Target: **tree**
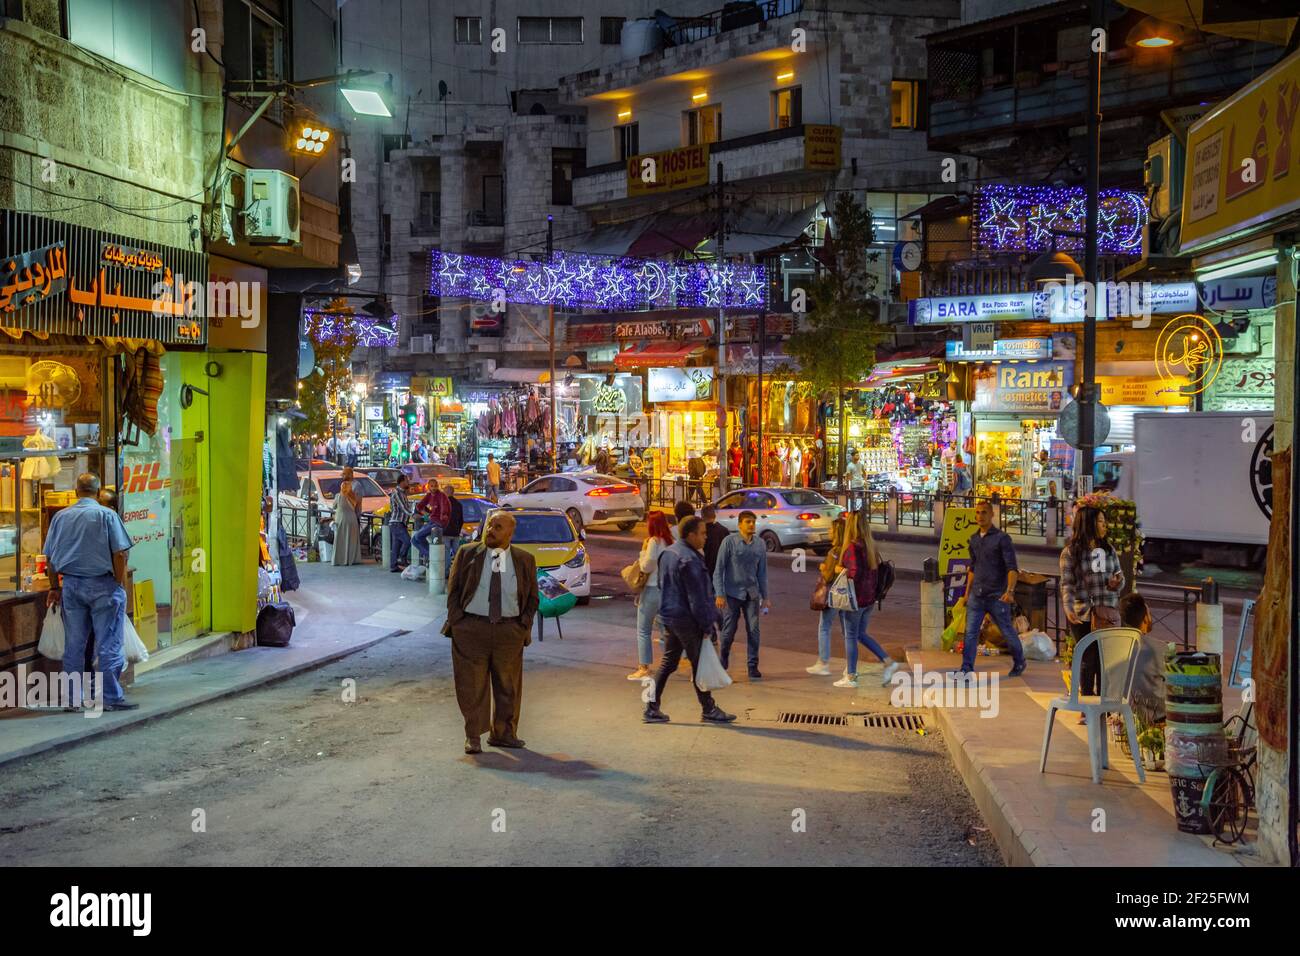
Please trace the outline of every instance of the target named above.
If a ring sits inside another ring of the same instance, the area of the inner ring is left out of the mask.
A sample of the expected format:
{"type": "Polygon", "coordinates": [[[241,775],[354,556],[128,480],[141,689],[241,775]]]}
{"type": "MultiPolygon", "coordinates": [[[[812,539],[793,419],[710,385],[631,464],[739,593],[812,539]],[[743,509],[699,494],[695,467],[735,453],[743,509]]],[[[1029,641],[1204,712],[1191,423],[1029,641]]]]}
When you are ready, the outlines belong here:
{"type": "Polygon", "coordinates": [[[300,409],[306,417],[302,428],[309,434],[328,437],[333,433],[340,403],[348,399],[351,385],[351,356],[358,343],[356,331],[350,323],[340,322],[338,318],[350,318],[354,312],[341,300],[334,300],[324,313],[316,313],[307,319],[305,332],[314,347],[318,370],[302,381],[299,396],[300,409]]]}
{"type": "Polygon", "coordinates": [[[847,440],[844,384],[859,381],[874,368],[876,347],[888,336],[888,329],[879,322],[880,302],[870,297],[876,281],[866,268],[875,254],[868,249],[875,236],[871,212],[849,192],[840,193],[835,203],[830,232],[819,257],[822,267],[807,289],[809,310],[800,327],[786,342],[785,351],[799,362],[802,376],[821,392],[836,390],[839,398],[840,432],[838,474],[844,473],[847,440]]]}

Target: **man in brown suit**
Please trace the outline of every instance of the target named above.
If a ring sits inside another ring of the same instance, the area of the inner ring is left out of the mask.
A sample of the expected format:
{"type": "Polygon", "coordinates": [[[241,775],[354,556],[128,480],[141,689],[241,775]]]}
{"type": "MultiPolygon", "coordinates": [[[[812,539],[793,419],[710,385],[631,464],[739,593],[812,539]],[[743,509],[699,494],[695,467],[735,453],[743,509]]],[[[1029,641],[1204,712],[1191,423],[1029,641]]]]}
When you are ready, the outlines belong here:
{"type": "Polygon", "coordinates": [[[490,730],[488,744],[498,747],[521,748],[526,744],[516,736],[522,693],[523,648],[531,643],[531,628],[539,603],[535,560],[529,553],[510,545],[516,521],[508,512],[494,512],[488,519],[483,540],[462,546],[455,555],[447,588],[448,614],[442,633],[453,640],[452,662],[457,701],[466,723],[465,754],[481,754],[481,735],[490,730]]]}

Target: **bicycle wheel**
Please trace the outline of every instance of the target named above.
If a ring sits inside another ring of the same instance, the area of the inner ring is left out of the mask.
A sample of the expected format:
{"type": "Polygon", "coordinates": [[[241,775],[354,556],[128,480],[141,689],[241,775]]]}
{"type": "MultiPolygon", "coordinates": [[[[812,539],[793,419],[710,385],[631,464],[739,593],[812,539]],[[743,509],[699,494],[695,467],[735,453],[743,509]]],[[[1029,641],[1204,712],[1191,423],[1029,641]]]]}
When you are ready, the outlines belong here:
{"type": "Polygon", "coordinates": [[[1207,817],[1211,830],[1218,840],[1226,844],[1234,844],[1241,841],[1245,830],[1250,801],[1246,784],[1239,770],[1234,767],[1225,767],[1214,772],[1205,785],[1211,790],[1207,811],[1207,817]]]}

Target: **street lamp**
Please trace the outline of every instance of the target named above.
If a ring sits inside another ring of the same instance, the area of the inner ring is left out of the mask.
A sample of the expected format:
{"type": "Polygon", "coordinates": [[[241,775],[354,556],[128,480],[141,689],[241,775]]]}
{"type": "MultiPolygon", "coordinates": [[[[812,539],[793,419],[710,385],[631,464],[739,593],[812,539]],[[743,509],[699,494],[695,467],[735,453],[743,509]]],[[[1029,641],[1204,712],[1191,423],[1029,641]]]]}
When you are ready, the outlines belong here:
{"type": "Polygon", "coordinates": [[[1183,31],[1178,25],[1163,22],[1148,15],[1138,22],[1126,35],[1126,45],[1143,49],[1163,49],[1179,45],[1183,42],[1183,31]]]}

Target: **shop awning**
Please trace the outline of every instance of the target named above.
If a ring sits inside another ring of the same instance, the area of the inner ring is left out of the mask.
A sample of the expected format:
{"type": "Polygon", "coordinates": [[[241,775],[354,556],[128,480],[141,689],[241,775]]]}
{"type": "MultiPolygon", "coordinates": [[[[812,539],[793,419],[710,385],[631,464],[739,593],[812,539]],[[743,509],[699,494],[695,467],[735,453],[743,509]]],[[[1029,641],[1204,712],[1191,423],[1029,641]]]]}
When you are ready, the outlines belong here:
{"type": "Polygon", "coordinates": [[[710,235],[716,228],[716,222],[710,216],[664,213],[657,216],[645,230],[628,248],[626,255],[641,258],[649,258],[679,255],[683,253],[693,254],[703,239],[710,235]]]}
{"type": "Polygon", "coordinates": [[[492,377],[493,381],[507,382],[521,384],[544,384],[549,382],[549,369],[513,368],[498,368],[493,370],[492,377]]]}
{"type": "Polygon", "coordinates": [[[881,363],[876,365],[871,374],[858,385],[859,388],[869,388],[902,381],[939,371],[939,364],[936,362],[920,364],[894,363],[881,363]]]}
{"type": "MultiPolygon", "coordinates": [[[[750,254],[792,244],[803,237],[817,210],[819,204],[814,204],[796,212],[773,212],[755,209],[745,210],[729,221],[724,251],[728,254],[750,254]]],[[[716,237],[711,237],[697,249],[704,254],[713,255],[716,245],[716,237]]]]}
{"type": "Polygon", "coordinates": [[[650,220],[644,219],[637,219],[628,222],[600,225],[587,234],[565,241],[566,251],[584,254],[617,257],[628,256],[630,248],[647,229],[650,220]]]}
{"type": "Polygon", "coordinates": [[[683,367],[689,359],[702,355],[707,347],[704,343],[685,343],[668,341],[641,343],[627,347],[615,356],[614,365],[619,369],[631,369],[645,367],[683,367]]]}

